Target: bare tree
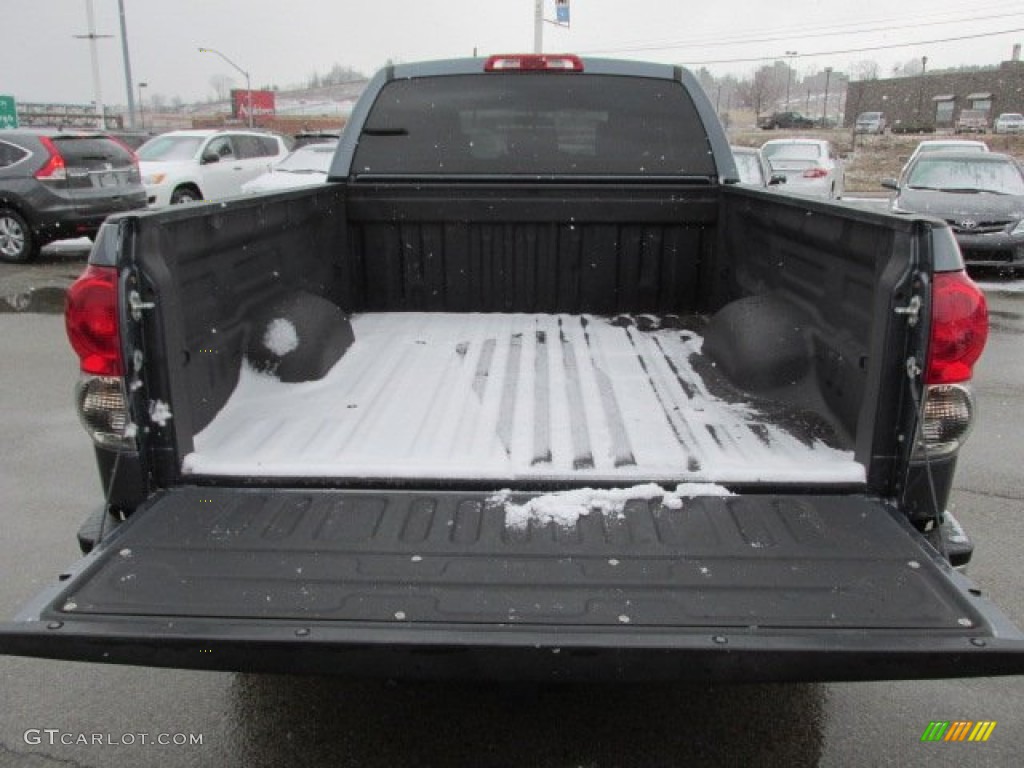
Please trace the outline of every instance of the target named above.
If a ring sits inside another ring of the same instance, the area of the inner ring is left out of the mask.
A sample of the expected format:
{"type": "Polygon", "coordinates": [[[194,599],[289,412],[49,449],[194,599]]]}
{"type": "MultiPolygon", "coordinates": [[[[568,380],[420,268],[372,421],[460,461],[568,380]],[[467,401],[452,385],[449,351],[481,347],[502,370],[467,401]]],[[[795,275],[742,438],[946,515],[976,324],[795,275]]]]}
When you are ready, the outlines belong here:
{"type": "Polygon", "coordinates": [[[230,91],[234,82],[233,78],[221,73],[212,75],[209,79],[209,83],[216,93],[218,100],[225,100],[229,97],[230,91]]]}
{"type": "Polygon", "coordinates": [[[851,68],[851,73],[854,79],[863,81],[866,80],[878,80],[881,69],[876,61],[864,59],[854,64],[851,68]]]}
{"type": "Polygon", "coordinates": [[[759,115],[764,111],[771,110],[785,93],[786,87],[786,78],[788,67],[784,62],[778,62],[774,65],[767,65],[760,67],[749,81],[741,81],[738,85],[738,97],[755,111],[755,115],[759,115]]]}

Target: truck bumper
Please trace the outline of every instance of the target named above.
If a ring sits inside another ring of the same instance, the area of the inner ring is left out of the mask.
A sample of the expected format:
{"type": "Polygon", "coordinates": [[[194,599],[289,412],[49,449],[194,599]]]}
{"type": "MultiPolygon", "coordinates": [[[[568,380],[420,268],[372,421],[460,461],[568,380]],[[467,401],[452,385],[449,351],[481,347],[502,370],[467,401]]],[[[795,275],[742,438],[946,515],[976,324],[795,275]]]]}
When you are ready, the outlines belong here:
{"type": "Polygon", "coordinates": [[[503,498],[482,493],[256,490],[192,487],[167,492],[145,506],[14,619],[0,626],[0,652],[29,656],[182,668],[449,679],[814,681],[966,677],[1024,673],[1024,635],[884,502],[861,495],[705,497],[687,500],[681,510],[639,498],[625,503],[620,513],[591,511],[570,527],[537,521],[523,527],[507,526],[503,498]]]}

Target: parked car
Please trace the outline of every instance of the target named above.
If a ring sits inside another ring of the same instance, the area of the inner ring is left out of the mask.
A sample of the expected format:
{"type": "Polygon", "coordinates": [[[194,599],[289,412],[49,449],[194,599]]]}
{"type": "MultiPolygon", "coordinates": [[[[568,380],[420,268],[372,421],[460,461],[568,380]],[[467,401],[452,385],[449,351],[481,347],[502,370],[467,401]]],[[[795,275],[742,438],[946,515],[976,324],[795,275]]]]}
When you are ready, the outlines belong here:
{"type": "Polygon", "coordinates": [[[1024,116],[1020,113],[1002,113],[996,119],[993,125],[993,129],[996,134],[1024,133],[1024,116]]]}
{"type": "Polygon", "coordinates": [[[337,145],[337,140],[326,142],[308,144],[293,151],[269,171],[242,185],[242,192],[252,194],[321,184],[326,181],[331,162],[337,145]]]}
{"type": "Polygon", "coordinates": [[[90,131],[67,131],[56,129],[10,129],[0,131],[0,260],[8,262],[26,262],[35,258],[43,245],[54,240],[94,235],[108,214],[146,207],[146,196],[140,178],[138,161],[130,149],[106,135],[90,131]]]}
{"type": "Polygon", "coordinates": [[[890,126],[890,131],[894,134],[933,134],[936,130],[935,124],[918,120],[905,120],[895,119],[890,126]]]}
{"type": "Polygon", "coordinates": [[[815,127],[816,123],[814,119],[805,116],[798,112],[792,111],[777,112],[765,117],[759,118],[758,123],[758,127],[765,130],[778,129],[793,129],[810,128],[815,127]]]}
{"type": "Polygon", "coordinates": [[[910,166],[919,155],[940,152],[989,152],[989,147],[984,141],[963,139],[936,139],[920,141],[909,157],[900,157],[904,165],[900,174],[900,183],[902,183],[910,166]]]}
{"type": "Polygon", "coordinates": [[[759,187],[765,187],[780,184],[786,179],[780,174],[773,174],[769,165],[759,148],[731,146],[731,148],[740,179],[740,184],[759,187]]]}
{"type": "Polygon", "coordinates": [[[1018,162],[1012,156],[990,152],[943,152],[919,155],[909,166],[903,180],[886,179],[881,183],[883,187],[897,191],[891,205],[895,213],[923,213],[943,219],[949,224],[959,244],[967,266],[995,266],[1013,269],[1024,267],[1024,174],[1018,162]]]}
{"type": "Polygon", "coordinates": [[[987,112],[983,110],[962,110],[959,115],[955,123],[954,130],[956,134],[965,133],[984,133],[988,131],[989,127],[987,112]]]}
{"type": "Polygon", "coordinates": [[[985,142],[980,140],[958,139],[936,139],[920,141],[906,162],[914,160],[919,155],[925,153],[953,151],[962,152],[989,152],[989,147],[985,142]]]}
{"type": "Polygon", "coordinates": [[[866,134],[883,134],[887,128],[886,119],[883,112],[871,111],[861,113],[857,116],[854,127],[855,133],[866,134]]]}
{"type": "Polygon", "coordinates": [[[305,131],[294,134],[292,148],[294,150],[310,144],[333,142],[337,142],[340,137],[340,130],[338,131],[305,131]]]}
{"type": "Polygon", "coordinates": [[[845,183],[845,172],[842,159],[831,142],[824,140],[795,138],[771,140],[762,145],[761,150],[769,164],[773,174],[780,174],[787,185],[787,191],[835,200],[843,195],[845,183]]]}
{"type": "Polygon", "coordinates": [[[240,194],[242,185],[263,173],[287,155],[289,148],[281,136],[265,132],[240,130],[181,130],[162,134],[145,143],[139,150],[140,167],[149,205],[155,207],[204,200],[217,199],[240,194]]]}
{"type": "Polygon", "coordinates": [[[108,130],[103,132],[134,150],[136,150],[152,138],[157,134],[146,131],[134,131],[130,130],[120,131],[110,131],[108,130]]]}

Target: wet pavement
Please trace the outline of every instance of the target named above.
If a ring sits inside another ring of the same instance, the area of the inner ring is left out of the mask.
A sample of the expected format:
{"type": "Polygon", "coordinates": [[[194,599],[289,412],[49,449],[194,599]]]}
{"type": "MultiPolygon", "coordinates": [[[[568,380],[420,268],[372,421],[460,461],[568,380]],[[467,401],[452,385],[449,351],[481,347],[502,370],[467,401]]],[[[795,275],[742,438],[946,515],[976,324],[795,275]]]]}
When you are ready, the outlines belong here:
{"type": "Polygon", "coordinates": [[[21,312],[61,312],[63,308],[63,296],[66,289],[78,276],[85,266],[91,244],[87,237],[73,240],[59,241],[45,246],[36,261],[28,264],[11,264],[0,262],[0,313],[21,312]]]}
{"type": "MultiPolygon", "coordinates": [[[[384,766],[673,766],[719,765],[786,766],[1018,766],[1024,749],[1024,678],[810,685],[501,686],[359,682],[329,677],[292,677],[177,671],[0,657],[0,766],[272,766],[295,765],[384,766]],[[921,743],[921,735],[931,720],[996,720],[997,725],[987,743],[921,743]],[[162,746],[142,743],[141,735],[200,737],[202,744],[162,746]]],[[[70,402],[78,367],[64,339],[61,316],[30,312],[0,314],[0,515],[0,617],[8,618],[77,556],[74,531],[101,498],[91,450],[70,402]]],[[[1019,457],[1024,454],[1024,295],[1017,282],[986,280],[993,316],[990,344],[976,376],[980,402],[978,424],[962,457],[951,506],[978,543],[970,574],[1018,625],[1024,625],[1024,500],[1019,457]]],[[[27,268],[0,265],[0,296],[33,294],[70,283],[84,258],[58,255],[27,268]]]]}

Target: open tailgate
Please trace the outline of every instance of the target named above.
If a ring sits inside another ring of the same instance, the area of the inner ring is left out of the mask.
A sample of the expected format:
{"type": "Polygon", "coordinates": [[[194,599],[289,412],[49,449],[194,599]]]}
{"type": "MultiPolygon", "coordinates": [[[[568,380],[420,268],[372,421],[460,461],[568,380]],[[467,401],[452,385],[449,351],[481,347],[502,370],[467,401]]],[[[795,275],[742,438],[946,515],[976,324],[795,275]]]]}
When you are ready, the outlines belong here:
{"type": "Polygon", "coordinates": [[[591,511],[571,526],[535,520],[524,526],[508,526],[502,499],[484,493],[250,489],[182,487],[158,495],[0,631],[0,652],[29,656],[189,668],[410,676],[575,679],[851,680],[1018,674],[1024,672],[1024,636],[969,581],[949,567],[922,538],[882,501],[864,496],[763,495],[689,498],[680,510],[638,497],[612,512],[591,511]]]}

